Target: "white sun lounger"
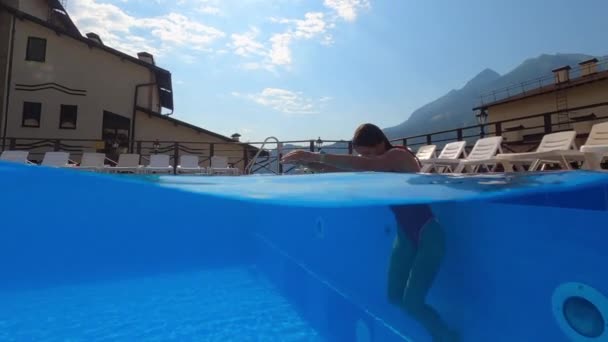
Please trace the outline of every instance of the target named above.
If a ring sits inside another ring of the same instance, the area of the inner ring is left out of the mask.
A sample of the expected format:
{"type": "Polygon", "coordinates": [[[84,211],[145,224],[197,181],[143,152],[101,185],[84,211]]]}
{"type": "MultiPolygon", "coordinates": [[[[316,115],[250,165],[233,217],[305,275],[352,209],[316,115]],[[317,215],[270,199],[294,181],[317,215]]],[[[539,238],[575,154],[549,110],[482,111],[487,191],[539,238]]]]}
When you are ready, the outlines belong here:
{"type": "Polygon", "coordinates": [[[106,167],[105,170],[112,172],[140,173],[144,167],[140,163],[140,154],[122,154],[119,156],[118,165],[111,167],[106,167]]]}
{"type": "Polygon", "coordinates": [[[69,153],[65,152],[46,152],[43,158],[41,165],[49,167],[71,167],[69,159],[69,153]]]}
{"type": "Polygon", "coordinates": [[[548,134],[544,136],[535,152],[500,154],[496,156],[497,162],[503,165],[506,172],[510,172],[514,171],[514,167],[529,165],[529,171],[536,171],[541,166],[546,164],[555,163],[560,164],[563,169],[571,169],[565,159],[556,157],[564,154],[577,149],[575,143],[576,131],[565,131],[556,133],[548,134]]]}
{"type": "Polygon", "coordinates": [[[197,174],[204,173],[206,169],[199,167],[199,157],[194,155],[181,155],[180,158],[180,162],[176,170],[178,174],[184,174],[188,173],[197,174]]]}
{"type": "Polygon", "coordinates": [[[80,165],[76,168],[80,170],[95,171],[100,171],[104,170],[105,158],[106,158],[105,154],[101,153],[83,153],[80,165]]]}
{"type": "Polygon", "coordinates": [[[569,169],[572,162],[582,162],[582,168],[589,170],[601,170],[601,164],[604,159],[608,157],[608,122],[603,122],[593,126],[584,145],[581,146],[580,150],[557,150],[548,152],[543,155],[543,162],[551,162],[562,165],[563,168],[569,169]]]}
{"type": "Polygon", "coordinates": [[[144,167],[144,171],[147,173],[173,173],[173,168],[170,163],[170,156],[163,154],[159,154],[155,155],[150,155],[150,164],[144,167]]]}
{"type": "MultiPolygon", "coordinates": [[[[582,168],[589,170],[602,170],[601,164],[608,156],[608,145],[583,145],[580,151],[584,156],[584,162],[582,168]]],[[[574,158],[569,157],[573,160],[574,158]]]]}
{"type": "Polygon", "coordinates": [[[437,157],[436,156],[436,150],[437,146],[435,145],[424,145],[419,148],[416,154],[416,157],[420,160],[426,160],[437,157]]]}
{"type": "Polygon", "coordinates": [[[226,175],[238,175],[240,171],[236,168],[229,167],[228,162],[228,157],[220,156],[212,156],[211,159],[211,165],[208,169],[208,173],[215,175],[217,174],[226,175]]]}
{"type": "Polygon", "coordinates": [[[450,166],[457,166],[458,162],[451,164],[444,164],[447,163],[452,163],[453,160],[457,160],[462,156],[466,157],[466,153],[465,149],[466,143],[465,141],[459,141],[446,144],[438,158],[432,158],[424,160],[420,160],[423,166],[420,172],[429,172],[434,169],[436,172],[440,173],[446,170],[452,171],[450,166]]]}
{"type": "Polygon", "coordinates": [[[480,167],[485,167],[488,171],[492,172],[495,170],[497,162],[495,158],[497,154],[502,153],[502,146],[503,136],[498,136],[496,137],[491,137],[479,139],[474,146],[468,157],[462,160],[457,160],[453,162],[459,162],[459,163],[454,170],[455,173],[460,173],[464,171],[475,173],[479,171],[480,167]]]}
{"type": "Polygon", "coordinates": [[[17,163],[26,164],[33,164],[28,160],[29,152],[27,151],[3,151],[1,155],[0,156],[0,161],[17,163]]]}

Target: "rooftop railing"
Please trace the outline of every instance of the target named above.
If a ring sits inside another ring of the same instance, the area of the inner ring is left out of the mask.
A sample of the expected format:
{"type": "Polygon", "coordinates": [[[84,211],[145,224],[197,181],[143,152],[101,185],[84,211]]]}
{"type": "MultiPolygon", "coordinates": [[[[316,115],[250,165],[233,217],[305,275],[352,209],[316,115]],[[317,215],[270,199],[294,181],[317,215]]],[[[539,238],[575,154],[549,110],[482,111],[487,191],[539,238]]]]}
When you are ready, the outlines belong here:
{"type": "MultiPolygon", "coordinates": [[[[517,152],[533,150],[545,134],[574,129],[579,133],[578,137],[582,139],[586,137],[594,123],[608,120],[608,101],[569,109],[570,115],[567,121],[561,120],[562,111],[553,111],[487,123],[395,139],[390,141],[396,144],[407,146],[416,151],[419,146],[431,144],[442,146],[451,141],[468,141],[468,150],[473,146],[476,140],[483,137],[500,135],[504,136],[503,149],[507,152],[517,152]]],[[[139,140],[134,142],[134,152],[141,156],[143,165],[154,154],[169,154],[174,167],[178,164],[180,155],[198,155],[202,167],[208,165],[212,156],[221,156],[228,157],[230,166],[244,170],[264,142],[220,142],[139,140]]],[[[84,152],[104,152],[112,162],[117,159],[119,153],[129,153],[130,141],[124,141],[116,148],[110,148],[108,143],[101,140],[89,139],[52,139],[7,137],[5,150],[30,150],[30,158],[35,161],[41,161],[45,152],[52,151],[65,151],[70,153],[73,160],[78,160],[84,152]]],[[[323,140],[319,139],[281,141],[277,144],[268,144],[251,168],[250,173],[284,174],[292,172],[297,166],[285,166],[277,162],[283,155],[291,151],[301,149],[317,152],[321,151],[339,154],[353,154],[353,142],[346,140],[323,140]]]]}
{"type": "MultiPolygon", "coordinates": [[[[5,146],[1,150],[24,150],[29,151],[29,159],[36,163],[41,162],[46,152],[55,151],[69,152],[72,160],[78,162],[83,154],[89,152],[101,152],[106,154],[108,164],[115,165],[119,155],[125,153],[135,153],[141,155],[141,164],[145,166],[153,154],[165,154],[169,156],[174,169],[179,165],[180,155],[197,155],[201,166],[209,166],[212,156],[220,156],[227,157],[230,166],[244,170],[264,142],[221,142],[138,140],[133,142],[134,149],[130,152],[131,141],[123,140],[116,146],[111,142],[95,139],[65,139],[18,137],[7,137],[5,146]]],[[[267,144],[268,148],[264,149],[251,169],[251,173],[264,173],[281,174],[291,172],[296,167],[292,166],[285,170],[278,162],[283,155],[293,150],[304,149],[316,152],[321,151],[323,145],[331,144],[327,151],[333,153],[352,153],[352,146],[349,141],[335,140],[330,140],[319,142],[319,138],[309,140],[293,140],[280,142],[281,147],[280,152],[276,144],[267,144]]]]}
{"type": "MultiPolygon", "coordinates": [[[[513,96],[522,95],[535,91],[543,87],[553,85],[555,84],[555,75],[552,73],[536,78],[514,84],[482,94],[479,102],[480,106],[506,99],[513,96]]],[[[603,71],[608,71],[608,58],[605,58],[597,62],[596,67],[596,72],[584,77],[594,77],[593,75],[603,71]]],[[[588,67],[582,66],[578,66],[571,69],[569,73],[571,81],[580,78],[584,70],[588,67]]]]}
{"type": "Polygon", "coordinates": [[[533,149],[545,134],[561,131],[576,130],[579,138],[585,138],[590,130],[590,126],[594,123],[608,120],[608,102],[603,102],[583,106],[573,107],[568,110],[570,114],[566,120],[563,119],[563,111],[554,111],[541,113],[475,125],[394,139],[390,142],[410,147],[415,151],[418,146],[434,144],[440,146],[453,141],[467,141],[472,145],[477,139],[488,136],[497,136],[501,135],[505,138],[503,146],[507,152],[518,150],[529,146],[533,149]]]}

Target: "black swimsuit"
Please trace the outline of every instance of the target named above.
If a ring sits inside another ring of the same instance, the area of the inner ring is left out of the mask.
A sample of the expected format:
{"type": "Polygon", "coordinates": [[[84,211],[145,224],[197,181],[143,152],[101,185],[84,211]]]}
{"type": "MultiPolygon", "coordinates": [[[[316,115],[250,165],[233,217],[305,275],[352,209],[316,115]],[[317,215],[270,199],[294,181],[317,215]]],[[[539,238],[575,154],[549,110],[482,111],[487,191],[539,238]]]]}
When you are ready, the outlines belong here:
{"type": "MultiPolygon", "coordinates": [[[[394,214],[400,229],[409,237],[416,248],[417,248],[419,244],[421,235],[424,227],[433,217],[433,214],[428,205],[423,205],[418,204],[414,205],[408,205],[392,206],[390,207],[394,214]]],[[[420,168],[422,164],[416,155],[406,147],[400,146],[394,146],[394,148],[403,149],[410,153],[415,158],[420,168]]]]}
{"type": "Polygon", "coordinates": [[[399,227],[412,242],[415,248],[417,248],[419,244],[423,229],[428,222],[433,219],[433,213],[428,205],[415,204],[413,205],[407,205],[391,206],[390,208],[394,214],[399,227]]]}

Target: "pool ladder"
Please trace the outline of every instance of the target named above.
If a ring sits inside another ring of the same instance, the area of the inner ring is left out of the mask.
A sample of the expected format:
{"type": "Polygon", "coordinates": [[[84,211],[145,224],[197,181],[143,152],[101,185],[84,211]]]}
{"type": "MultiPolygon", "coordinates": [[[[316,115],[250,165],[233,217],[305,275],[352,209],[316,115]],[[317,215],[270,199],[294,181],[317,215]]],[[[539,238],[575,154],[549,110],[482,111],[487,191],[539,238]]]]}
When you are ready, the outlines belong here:
{"type": "Polygon", "coordinates": [[[280,168],[280,158],[282,154],[282,150],[283,144],[276,137],[272,136],[266,138],[261,146],[258,151],[252,159],[247,165],[245,169],[245,174],[250,174],[253,167],[256,163],[258,158],[264,149],[265,145],[273,140],[274,140],[274,144],[275,142],[277,146],[277,172],[279,172],[280,168]]]}

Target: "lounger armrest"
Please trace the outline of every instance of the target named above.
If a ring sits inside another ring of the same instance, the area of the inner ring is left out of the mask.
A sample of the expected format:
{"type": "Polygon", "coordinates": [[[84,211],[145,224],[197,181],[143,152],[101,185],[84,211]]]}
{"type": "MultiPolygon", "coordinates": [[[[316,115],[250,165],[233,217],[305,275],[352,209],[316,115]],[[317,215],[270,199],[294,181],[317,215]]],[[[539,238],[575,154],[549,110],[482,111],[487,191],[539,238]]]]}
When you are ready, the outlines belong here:
{"type": "Polygon", "coordinates": [[[584,153],[593,153],[604,154],[608,154],[608,145],[585,145],[581,146],[581,152],[584,153]]]}
{"type": "Polygon", "coordinates": [[[462,161],[465,159],[447,159],[433,158],[431,159],[421,160],[422,165],[423,164],[431,164],[438,165],[436,164],[443,165],[457,165],[462,161]]]}
{"type": "Polygon", "coordinates": [[[468,160],[461,160],[461,164],[466,165],[471,165],[490,164],[495,164],[499,161],[495,158],[488,158],[490,159],[486,159],[468,160]]]}
{"type": "Polygon", "coordinates": [[[541,159],[544,157],[555,156],[557,151],[548,151],[546,152],[532,152],[520,153],[498,154],[495,159],[504,160],[532,160],[541,159]]]}

